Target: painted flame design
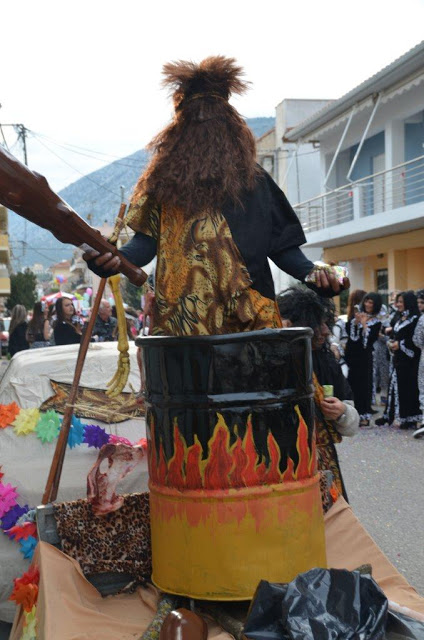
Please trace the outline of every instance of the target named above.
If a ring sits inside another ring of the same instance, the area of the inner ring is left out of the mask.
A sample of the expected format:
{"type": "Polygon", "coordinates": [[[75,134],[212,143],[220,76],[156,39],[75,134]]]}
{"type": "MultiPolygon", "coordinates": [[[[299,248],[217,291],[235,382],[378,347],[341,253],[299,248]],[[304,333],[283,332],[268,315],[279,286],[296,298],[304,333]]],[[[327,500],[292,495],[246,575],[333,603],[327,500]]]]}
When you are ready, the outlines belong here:
{"type": "Polygon", "coordinates": [[[308,428],[297,404],[295,409],[299,419],[297,443],[298,463],[296,468],[293,460],[289,455],[287,459],[286,470],[280,471],[281,452],[277,442],[270,430],[267,437],[267,445],[270,459],[268,465],[259,457],[254,442],[251,415],[247,421],[247,427],[243,439],[239,436],[235,427],[237,437],[235,443],[230,446],[230,432],[221,413],[217,413],[217,423],[208,444],[208,457],[202,460],[202,446],[195,434],[194,443],[188,447],[175,419],[173,424],[174,454],[167,464],[162,441],[157,452],[152,444],[155,440],[155,427],[153,417],[150,422],[150,438],[149,457],[150,477],[154,484],[180,489],[224,489],[276,484],[301,480],[314,476],[317,471],[315,435],[312,439],[312,449],[308,444],[308,428]]]}

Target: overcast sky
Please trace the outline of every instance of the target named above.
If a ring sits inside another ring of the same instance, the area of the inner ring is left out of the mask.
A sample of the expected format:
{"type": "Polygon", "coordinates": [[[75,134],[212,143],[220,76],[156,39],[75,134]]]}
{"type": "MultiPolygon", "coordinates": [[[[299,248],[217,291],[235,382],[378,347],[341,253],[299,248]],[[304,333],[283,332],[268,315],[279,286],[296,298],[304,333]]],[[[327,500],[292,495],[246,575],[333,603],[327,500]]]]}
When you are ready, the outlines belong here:
{"type": "MultiPolygon", "coordinates": [[[[285,98],[338,98],[423,40],[424,0],[256,0],[189,0],[149,2],[145,0],[74,0],[68,3],[48,0],[30,1],[2,3],[0,39],[0,123],[21,123],[44,138],[29,138],[29,166],[45,175],[57,190],[118,157],[125,156],[142,148],[171,117],[170,101],[160,86],[162,65],[168,60],[187,59],[198,61],[209,55],[220,54],[235,57],[245,67],[246,77],[254,83],[249,93],[233,102],[245,117],[274,116],[276,104],[285,98]],[[71,152],[56,143],[72,144],[86,148],[96,159],[71,152]]],[[[12,129],[5,128],[8,144],[13,146],[16,136],[12,129]]],[[[12,151],[22,159],[20,147],[15,144],[12,151]]]]}

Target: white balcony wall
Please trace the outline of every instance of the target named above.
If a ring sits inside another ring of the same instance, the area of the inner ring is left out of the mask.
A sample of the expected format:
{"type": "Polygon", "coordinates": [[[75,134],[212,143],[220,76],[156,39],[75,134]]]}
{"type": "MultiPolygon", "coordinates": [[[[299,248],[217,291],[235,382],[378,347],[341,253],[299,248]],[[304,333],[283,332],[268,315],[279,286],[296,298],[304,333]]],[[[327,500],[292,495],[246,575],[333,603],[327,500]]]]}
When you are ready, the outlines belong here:
{"type": "MultiPolygon", "coordinates": [[[[421,79],[417,80],[417,84],[404,91],[399,87],[399,94],[391,96],[390,90],[381,100],[368,133],[367,139],[385,130],[390,122],[403,122],[408,118],[415,115],[418,111],[423,109],[424,95],[424,73],[421,79]]],[[[345,127],[350,111],[343,118],[328,124],[313,135],[319,138],[321,153],[325,156],[332,155],[337,147],[345,127]]],[[[359,107],[353,118],[343,144],[342,151],[359,143],[368,121],[374,104],[371,100],[359,107]]],[[[391,159],[387,159],[386,168],[391,168],[394,164],[389,164],[391,159]]],[[[399,163],[405,159],[403,155],[399,159],[399,163]]]]}

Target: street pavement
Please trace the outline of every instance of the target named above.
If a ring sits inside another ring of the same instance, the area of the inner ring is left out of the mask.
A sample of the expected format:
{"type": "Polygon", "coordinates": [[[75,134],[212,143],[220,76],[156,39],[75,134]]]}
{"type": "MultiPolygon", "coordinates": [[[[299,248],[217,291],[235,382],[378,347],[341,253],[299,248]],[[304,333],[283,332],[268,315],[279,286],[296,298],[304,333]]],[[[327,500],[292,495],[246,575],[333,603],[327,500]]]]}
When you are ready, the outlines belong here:
{"type": "Polygon", "coordinates": [[[361,429],[359,434],[352,438],[345,438],[337,448],[341,467],[349,500],[354,512],[368,532],[394,565],[420,594],[424,597],[424,547],[422,538],[424,534],[424,439],[413,439],[412,432],[391,427],[374,427],[369,429],[361,429]]]}

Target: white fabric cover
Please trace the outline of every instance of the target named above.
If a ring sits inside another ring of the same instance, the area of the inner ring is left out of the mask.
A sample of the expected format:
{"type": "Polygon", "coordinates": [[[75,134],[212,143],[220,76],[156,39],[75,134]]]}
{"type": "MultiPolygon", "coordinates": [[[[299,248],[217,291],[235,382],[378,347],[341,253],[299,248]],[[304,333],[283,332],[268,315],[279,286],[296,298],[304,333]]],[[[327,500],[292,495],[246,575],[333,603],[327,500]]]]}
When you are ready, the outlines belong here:
{"type": "MultiPolygon", "coordinates": [[[[19,352],[12,358],[0,383],[0,404],[7,404],[15,401],[20,408],[29,408],[38,407],[53,394],[50,380],[71,384],[73,379],[79,345],[67,345],[35,349],[19,352]]],[[[106,389],[107,382],[112,378],[116,370],[119,356],[116,342],[108,343],[91,343],[88,350],[79,386],[97,389],[106,389]]],[[[124,391],[130,391],[130,385],[138,392],[140,385],[140,376],[136,358],[137,348],[134,343],[130,343],[130,376],[124,391]]]]}

